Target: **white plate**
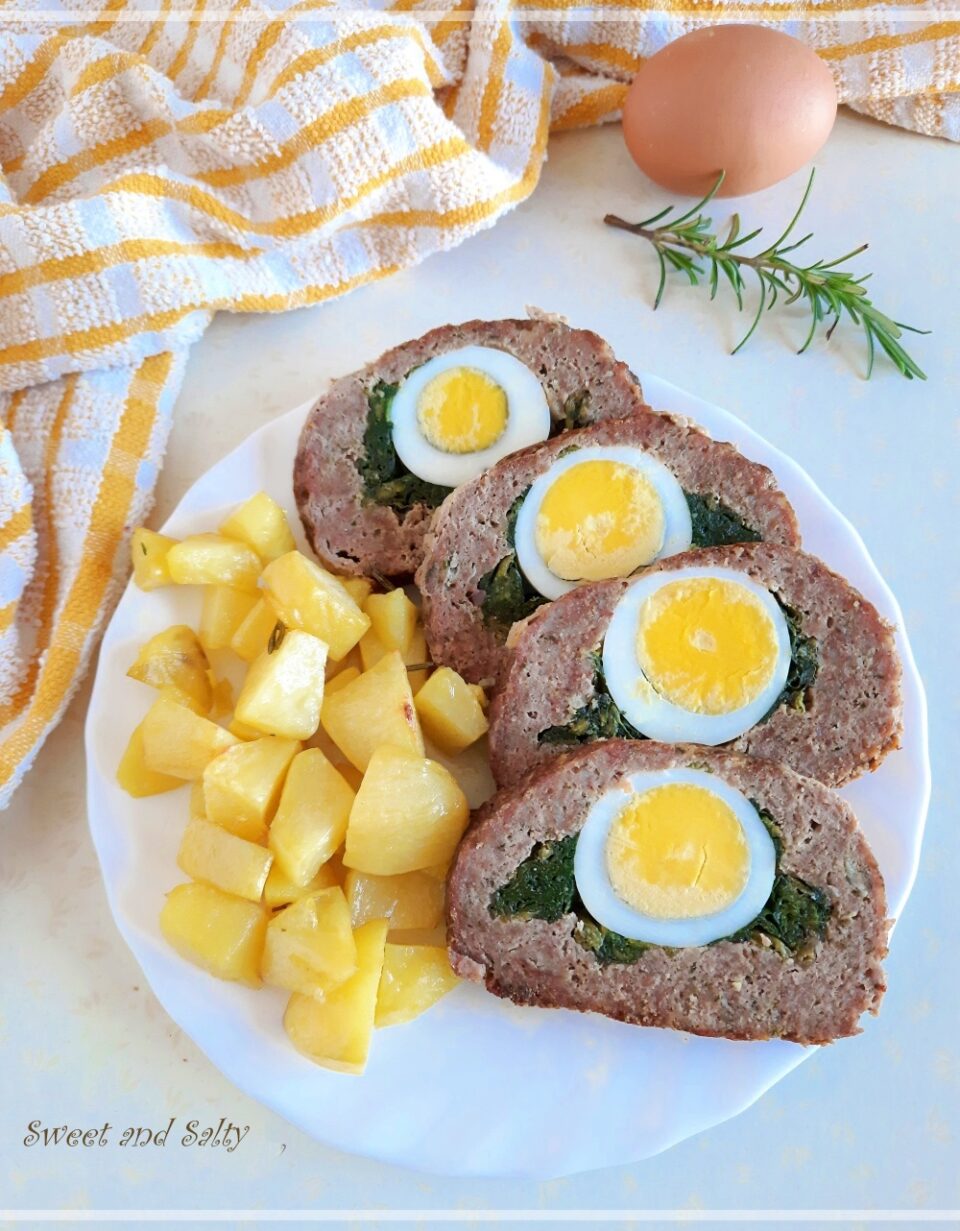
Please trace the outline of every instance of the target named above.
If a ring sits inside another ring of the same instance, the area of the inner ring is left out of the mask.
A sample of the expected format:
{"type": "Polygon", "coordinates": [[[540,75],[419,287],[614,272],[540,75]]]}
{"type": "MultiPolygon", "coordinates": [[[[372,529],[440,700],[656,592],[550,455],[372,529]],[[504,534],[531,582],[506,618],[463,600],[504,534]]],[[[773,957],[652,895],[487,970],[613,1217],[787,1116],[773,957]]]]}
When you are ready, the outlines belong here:
{"type": "MultiPolygon", "coordinates": [[[[187,809],[186,790],[136,802],[115,785],[116,764],[130,731],[149,706],[149,690],[124,676],[140,641],[171,623],[195,621],[200,600],[190,588],[143,593],[129,585],[105,634],[86,726],[89,821],[114,919],[164,1008],[232,1082],[325,1144],[380,1160],[445,1174],[545,1178],[642,1159],[742,1111],[811,1052],[783,1042],[739,1043],[627,1026],[593,1015],[513,1007],[474,986],[463,985],[416,1022],[376,1033],[367,1073],[361,1078],[339,1075],[312,1065],[292,1049],[281,1028],[284,994],[267,989],[255,991],[212,979],[171,953],[159,935],[158,918],[165,893],[182,879],[174,860],[187,809]]],[[[896,625],[904,670],[905,744],[875,772],[844,789],[877,855],[886,882],[891,915],[900,914],[914,880],[929,793],[925,698],[897,604],[856,533],[798,466],[729,414],[649,375],[641,378],[652,405],[689,415],[718,438],[734,441],[749,456],[770,466],[798,512],[805,546],[846,576],[896,625]]],[[[305,405],[266,426],[217,464],[189,490],[163,530],[177,536],[215,525],[219,514],[260,488],[270,491],[296,522],[290,472],[305,405]]]]}

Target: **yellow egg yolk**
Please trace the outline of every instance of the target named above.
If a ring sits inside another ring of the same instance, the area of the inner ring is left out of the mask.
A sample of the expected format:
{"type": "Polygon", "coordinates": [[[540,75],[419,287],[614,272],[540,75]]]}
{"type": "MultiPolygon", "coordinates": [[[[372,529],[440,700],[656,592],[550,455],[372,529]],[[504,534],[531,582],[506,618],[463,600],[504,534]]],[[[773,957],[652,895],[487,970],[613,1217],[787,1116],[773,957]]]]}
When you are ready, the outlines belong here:
{"type": "Polygon", "coordinates": [[[535,528],[535,544],[540,557],[555,576],[567,581],[596,580],[625,576],[655,559],[664,542],[665,518],[661,500],[653,484],[639,470],[620,462],[590,459],[561,473],[549,488],[539,508],[535,528]]]}
{"type": "Polygon", "coordinates": [[[504,432],[508,417],[508,403],[505,391],[481,370],[459,367],[441,372],[425,386],[418,399],[417,416],[421,432],[430,444],[444,452],[459,454],[480,451],[492,446],[504,432]]]}
{"type": "Polygon", "coordinates": [[[760,694],[776,672],[779,648],[775,623],[761,601],[752,591],[730,579],[699,577],[667,583],[643,603],[639,615],[637,634],[637,659],[647,682],[666,700],[686,710],[711,715],[730,713],[750,703],[760,694]]]}
{"type": "Polygon", "coordinates": [[[662,785],[633,796],[611,824],[606,845],[606,863],[611,886],[620,899],[639,912],[657,918],[691,918],[713,913],[731,904],[743,890],[749,877],[750,851],[740,823],[732,808],[710,790],[688,782],[662,785]]]}

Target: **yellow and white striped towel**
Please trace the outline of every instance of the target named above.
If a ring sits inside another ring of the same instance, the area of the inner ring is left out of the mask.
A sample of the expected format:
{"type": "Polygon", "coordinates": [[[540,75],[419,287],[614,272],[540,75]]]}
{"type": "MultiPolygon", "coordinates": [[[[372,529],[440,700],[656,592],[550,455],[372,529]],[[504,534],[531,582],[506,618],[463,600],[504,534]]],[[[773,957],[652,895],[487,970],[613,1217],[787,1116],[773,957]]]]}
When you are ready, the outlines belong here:
{"type": "Polygon", "coordinates": [[[833,68],[842,100],[871,115],[930,134],[960,139],[960,26],[931,5],[900,0],[895,14],[861,0],[822,0],[814,5],[699,0],[651,5],[612,0],[602,11],[563,0],[344,0],[90,0],[0,0],[0,806],[4,806],[69,699],[126,573],[129,531],[147,515],[187,351],[216,311],[273,311],[315,303],[419,261],[487,226],[534,190],[545,155],[548,132],[616,118],[632,71],[664,43],[705,21],[738,17],[773,22],[811,43],[833,68]]]}

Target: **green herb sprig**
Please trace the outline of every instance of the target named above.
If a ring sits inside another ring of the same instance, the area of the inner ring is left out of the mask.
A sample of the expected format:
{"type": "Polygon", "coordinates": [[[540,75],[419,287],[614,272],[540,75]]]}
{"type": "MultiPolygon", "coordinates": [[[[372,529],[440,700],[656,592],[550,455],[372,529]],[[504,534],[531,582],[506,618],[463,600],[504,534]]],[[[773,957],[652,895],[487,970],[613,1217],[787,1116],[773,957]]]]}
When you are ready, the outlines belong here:
{"type": "Polygon", "coordinates": [[[759,227],[742,236],[740,216],[734,213],[727,234],[722,240],[712,232],[712,219],[702,212],[725,180],[723,171],[708,194],[679,217],[670,217],[677,207],[669,206],[639,223],[630,223],[610,213],[603,218],[606,224],[641,236],[652,244],[659,258],[660,278],[653,309],[661,303],[669,267],[686,275],[693,286],[707,278],[711,301],[717,294],[722,275],[730,284],[742,312],[746,271],[755,273],[761,295],[752,323],[732,353],[738,353],[754,333],[764,313],[780,301],[787,305],[805,300],[811,312],[810,328],[798,354],[806,352],[820,324],[833,317],[826,334],[828,341],[844,314],[864,330],[867,348],[867,380],[872,373],[878,344],[905,378],[927,378],[899,341],[904,330],[920,334],[929,332],[893,320],[875,308],[864,287],[871,274],[855,277],[849,270],[837,268],[867,250],[867,243],[831,261],[819,260],[809,265],[799,265],[787,257],[812,238],[812,232],[787,244],[809,197],[815,176],[812,170],[800,204],[788,226],[774,243],[750,256],[740,250],[763,231],[759,227]]]}

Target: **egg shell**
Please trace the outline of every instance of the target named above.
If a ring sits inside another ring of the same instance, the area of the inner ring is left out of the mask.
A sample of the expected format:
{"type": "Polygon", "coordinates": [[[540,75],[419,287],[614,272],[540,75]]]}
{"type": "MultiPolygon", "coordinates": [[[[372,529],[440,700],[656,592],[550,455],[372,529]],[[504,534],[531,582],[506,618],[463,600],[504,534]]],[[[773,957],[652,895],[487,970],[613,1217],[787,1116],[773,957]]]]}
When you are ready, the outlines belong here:
{"type": "Polygon", "coordinates": [[[718,196],[734,196],[755,192],[779,182],[811,160],[828,138],[836,117],[837,94],[830,70],[812,49],[785,33],[759,26],[730,24],[700,28],[667,45],[640,68],[627,93],[623,110],[623,133],[631,157],[649,177],[672,192],[702,197],[713,185],[722,169],[726,174],[718,196]]]}

